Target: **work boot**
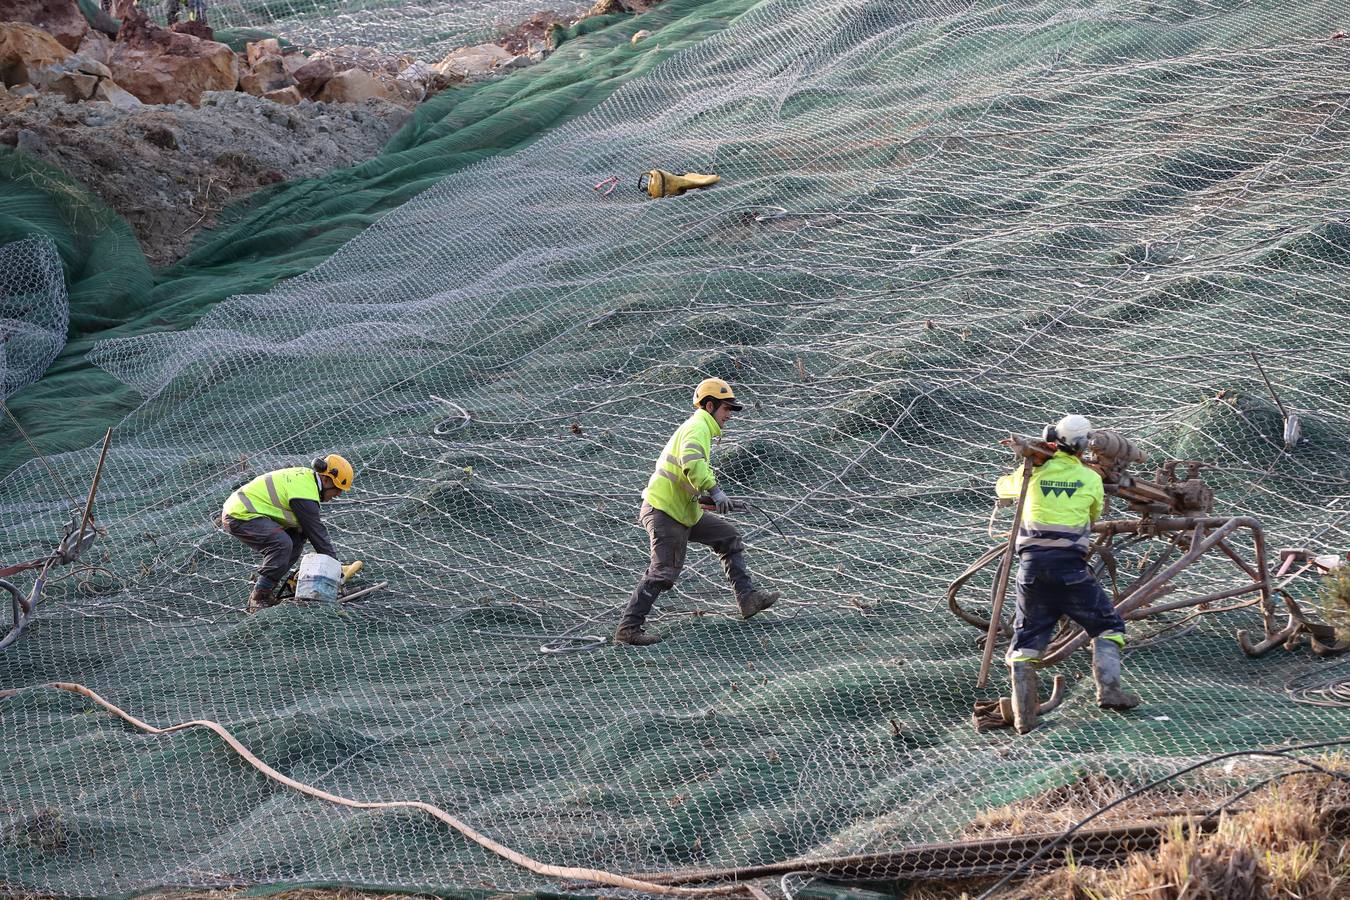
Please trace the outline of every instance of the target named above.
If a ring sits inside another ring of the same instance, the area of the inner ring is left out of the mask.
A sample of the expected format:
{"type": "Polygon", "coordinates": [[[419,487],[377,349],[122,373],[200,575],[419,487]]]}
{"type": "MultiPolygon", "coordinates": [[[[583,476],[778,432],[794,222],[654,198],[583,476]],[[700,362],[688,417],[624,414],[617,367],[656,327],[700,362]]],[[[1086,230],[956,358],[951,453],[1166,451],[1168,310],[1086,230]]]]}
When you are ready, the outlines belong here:
{"type": "Polygon", "coordinates": [[[736,598],[742,618],[746,620],[771,607],[782,595],[778,592],[771,592],[757,589],[736,598]]]}
{"type": "Polygon", "coordinates": [[[659,633],[637,629],[625,629],[621,627],[615,633],[613,638],[615,642],[635,646],[649,646],[660,642],[664,639],[659,633]]]}
{"type": "Polygon", "coordinates": [[[644,578],[635,589],[625,609],[614,635],[615,642],[638,646],[648,646],[659,642],[663,639],[658,633],[643,631],[643,625],[664,585],[644,578]]]}
{"type": "Polygon", "coordinates": [[[274,587],[263,587],[255,584],[248,600],[246,611],[250,614],[256,613],[262,609],[276,605],[277,601],[274,595],[274,587]]]}
{"type": "Polygon", "coordinates": [[[1121,647],[1113,640],[1103,637],[1099,637],[1093,640],[1093,664],[1094,678],[1097,688],[1097,700],[1099,707],[1121,711],[1131,709],[1139,705],[1140,697],[1122,690],[1120,682],[1121,674],[1121,647]]]}
{"type": "Polygon", "coordinates": [[[1025,661],[1009,662],[1011,687],[1011,702],[1014,720],[1013,724],[1019,734],[1025,734],[1036,728],[1039,710],[1038,677],[1034,663],[1025,661]]]}

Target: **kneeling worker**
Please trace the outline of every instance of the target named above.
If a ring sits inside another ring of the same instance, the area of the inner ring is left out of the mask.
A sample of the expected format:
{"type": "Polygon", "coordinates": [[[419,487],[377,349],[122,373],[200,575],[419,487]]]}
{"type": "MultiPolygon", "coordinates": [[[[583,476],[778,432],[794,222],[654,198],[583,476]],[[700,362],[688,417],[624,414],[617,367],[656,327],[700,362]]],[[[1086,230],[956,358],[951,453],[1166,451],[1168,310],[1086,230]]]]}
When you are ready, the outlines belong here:
{"type": "Polygon", "coordinates": [[[274,591],[299,558],[307,539],[316,552],[336,558],[336,552],[321,520],[319,504],[333,499],[351,487],[354,475],[352,465],[339,454],[316,458],[311,467],[292,467],[273,471],[253,479],[227,498],[222,511],[222,524],[225,530],[261,554],[264,559],[246,607],[250,613],[275,605],[274,591]]]}
{"type": "MultiPolygon", "coordinates": [[[[1036,668],[1062,615],[1079,624],[1093,640],[1093,658],[1098,704],[1103,708],[1123,710],[1137,706],[1140,698],[1121,690],[1121,651],[1125,644],[1125,623],[1086,564],[1092,525],[1105,505],[1101,475],[1081,462],[1093,426],[1082,415],[1069,415],[1044,430],[1043,439],[1057,446],[1056,455],[1032,470],[1015,545],[1020,564],[1016,574],[1016,608],[1013,639],[1006,658],[1011,670],[1013,708],[1020,732],[1034,727],[1037,705],[1036,668]]],[[[1022,470],[1000,477],[995,490],[1000,499],[1016,501],[1022,486],[1022,470]]]]}
{"type": "Polygon", "coordinates": [[[643,625],[659,594],[673,587],[684,563],[689,541],[710,546],[720,557],[727,578],[734,590],[741,615],[745,620],[772,606],[781,594],[755,589],[743,554],[744,545],[736,527],[718,515],[705,513],[698,501],[701,495],[708,494],[718,513],[731,513],[734,503],[719,486],[710,464],[712,438],[719,436],[733,413],[742,409],[726,381],[709,378],[700,383],[693,394],[694,413],[674,433],[663,449],[645,489],[639,519],[650,537],[650,565],[629,601],[614,636],[615,642],[639,646],[653,645],[663,639],[658,633],[643,630],[643,625]]]}

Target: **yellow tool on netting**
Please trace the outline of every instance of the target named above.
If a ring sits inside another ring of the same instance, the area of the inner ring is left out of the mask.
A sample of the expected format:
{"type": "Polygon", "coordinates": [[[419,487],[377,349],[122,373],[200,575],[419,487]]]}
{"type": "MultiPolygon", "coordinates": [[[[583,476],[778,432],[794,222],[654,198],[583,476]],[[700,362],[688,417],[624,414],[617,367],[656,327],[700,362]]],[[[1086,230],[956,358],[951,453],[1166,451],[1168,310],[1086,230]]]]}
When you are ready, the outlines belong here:
{"type": "Polygon", "coordinates": [[[344,584],[351,578],[358,574],[363,568],[364,564],[362,560],[357,560],[342,567],[342,574],[341,583],[344,584]]]}
{"type": "Polygon", "coordinates": [[[683,195],[687,190],[711,187],[720,181],[720,176],[713,174],[705,174],[690,172],[680,175],[657,169],[640,174],[637,186],[639,191],[647,194],[653,198],[658,198],[683,195]]]}

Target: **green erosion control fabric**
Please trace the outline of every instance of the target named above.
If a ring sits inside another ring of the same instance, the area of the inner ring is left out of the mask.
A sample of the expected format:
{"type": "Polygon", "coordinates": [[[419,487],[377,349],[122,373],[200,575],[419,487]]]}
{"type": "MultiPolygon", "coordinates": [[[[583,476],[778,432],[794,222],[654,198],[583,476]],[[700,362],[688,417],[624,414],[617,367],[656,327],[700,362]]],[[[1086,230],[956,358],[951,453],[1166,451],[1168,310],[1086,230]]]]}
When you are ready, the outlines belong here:
{"type": "MultiPolygon", "coordinates": [[[[637,873],[880,851],[961,836],[981,812],[1083,780],[1120,793],[1216,753],[1345,737],[1345,710],[1293,703],[1290,677],[1346,670],[1300,649],[1246,658],[1232,632],[1262,627],[1256,609],[1133,623],[1125,679],[1145,704],[1127,716],[1097,710],[1081,653],[1055,669],[1072,680],[1064,704],[1033,734],[971,729],[975,691],[978,634],[946,611],[945,586],[985,549],[993,479],[1012,465],[996,441],[1074,410],[1135,439],[1153,456],[1206,459],[1220,514],[1259,517],[1269,546],[1344,552],[1350,543],[1347,163],[1350,159],[1350,41],[1334,40],[1342,5],[1262,2],[676,3],[569,42],[544,66],[431,107],[378,161],[261,199],[156,281],[143,316],[83,355],[17,393],[12,404],[51,444],[74,430],[80,393],[144,398],[116,427],[100,494],[97,564],[53,584],[35,625],[0,656],[0,688],[77,680],[154,726],[212,718],[283,774],[352,799],[430,801],[507,846],[547,863],[637,873]],[[635,506],[656,455],[706,375],[728,378],[747,402],[713,452],[723,487],[761,509],[739,516],[759,584],[786,594],[773,611],[741,623],[714,556],[699,550],[650,623],[668,638],[655,648],[539,653],[551,635],[607,635],[647,559],[635,506]],[[291,604],[245,617],[251,557],[213,524],[226,494],[254,475],[336,449],[356,464],[355,490],[325,513],[341,555],[390,587],[340,611],[291,604]],[[647,168],[720,174],[717,187],[655,202],[631,188],[647,168]],[[1253,351],[1304,434],[1292,450],[1253,351]],[[533,108],[531,140],[502,138],[509,118],[533,108]]],[[[595,887],[533,876],[415,810],[355,811],[304,797],[260,776],[205,730],[145,736],[76,695],[36,688],[0,699],[0,880],[15,891],[111,895],[156,887],[326,883],[591,892],[595,887]]],[[[0,481],[0,552],[6,562],[47,553],[95,467],[99,415],[49,461],[67,487],[30,461],[0,481]]],[[[1246,759],[1196,771],[1182,786],[1224,795],[1269,776],[1282,764],[1246,759]]],[[[1246,576],[1214,561],[1189,572],[1183,591],[1216,591],[1246,576]]],[[[988,577],[964,596],[987,610],[988,577]]],[[[1290,586],[1314,610],[1314,584],[1290,586]]]]}
{"type": "MultiPolygon", "coordinates": [[[[81,449],[99,440],[104,431],[137,406],[141,399],[124,384],[87,364],[91,345],[111,336],[185,327],[224,297],[268,290],[279,280],[307,271],[384,214],[460,168],[529,143],[551,127],[585,113],[629,79],[638,77],[681,49],[720,31],[748,2],[709,3],[669,2],[643,17],[608,16],[585,20],[572,30],[578,37],[544,62],[499,81],[449,89],[422,106],[381,157],[321,179],[283,184],[260,194],[200,241],[196,251],[152,279],[130,229],[98,200],[60,174],[26,156],[0,148],[0,244],[31,234],[43,234],[57,243],[70,285],[72,322],[69,345],[44,379],[11,400],[11,408],[43,452],[81,449]],[[633,46],[630,37],[643,27],[661,31],[661,41],[633,46]]],[[[0,420],[0,475],[33,458],[6,417],[0,420]]]]}

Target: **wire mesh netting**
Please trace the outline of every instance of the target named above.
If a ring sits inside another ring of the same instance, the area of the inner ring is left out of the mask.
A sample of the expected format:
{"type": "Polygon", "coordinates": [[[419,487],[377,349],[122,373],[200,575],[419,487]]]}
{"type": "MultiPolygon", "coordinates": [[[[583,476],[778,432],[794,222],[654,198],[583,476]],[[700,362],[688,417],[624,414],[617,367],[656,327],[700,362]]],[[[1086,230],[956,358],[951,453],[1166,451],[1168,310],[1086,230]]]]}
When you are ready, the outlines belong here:
{"type": "Polygon", "coordinates": [[[379,48],[389,52],[408,53],[430,62],[457,47],[489,41],[538,12],[547,11],[563,18],[578,16],[594,4],[572,0],[495,0],[489,4],[465,0],[264,0],[151,0],[137,4],[154,20],[162,24],[200,14],[213,28],[228,32],[262,28],[300,47],[321,48],[355,45],[379,48]]]}
{"type": "Polygon", "coordinates": [[[53,243],[44,237],[31,237],[0,246],[0,402],[38,378],[64,346],[69,319],[69,308],[60,260],[53,243]]]}
{"type": "MultiPolygon", "coordinates": [[[[1196,617],[1185,611],[1132,625],[1125,677],[1145,705],[1125,717],[1097,710],[1081,653],[1059,668],[1073,683],[1049,723],[1027,736],[970,729],[980,635],[949,615],[945,587],[986,548],[993,479],[1012,465],[996,442],[1073,410],[1132,437],[1153,456],[1206,459],[1220,514],[1259,517],[1269,545],[1342,552],[1350,542],[1346,167],[1350,151],[1350,41],[1332,40],[1340,5],[1230,2],[859,3],[782,1],[718,6],[726,24],[525,148],[467,167],[396,208],[317,267],[266,292],[230,297],[185,330],[150,331],[99,343],[90,359],[145,399],[116,429],[100,490],[101,539],[81,567],[51,584],[37,622],[0,660],[5,687],[79,680],[152,725],[216,719],[282,774],[356,800],[426,799],[509,846],[550,863],[644,873],[870,852],[961,836],[987,811],[1093,778],[1123,792],[1214,753],[1344,737],[1344,708],[1291,702],[1285,683],[1319,665],[1305,650],[1245,657],[1232,632],[1262,628],[1255,607],[1196,617]],[[697,551],[651,621],[668,639],[655,648],[539,653],[557,635],[607,634],[647,560],[636,499],[666,438],[688,413],[691,387],[707,374],[729,379],[747,402],[714,452],[721,484],[756,508],[740,518],[757,581],[786,595],[772,611],[742,623],[714,556],[697,551]],[[356,463],[356,489],[324,513],[344,561],[357,558],[389,588],[339,610],[292,604],[244,616],[252,559],[215,525],[223,499],[251,476],[337,450],[356,463]],[[716,188],[651,201],[625,185],[652,167],[721,174],[716,188]],[[1302,420],[1303,439],[1290,450],[1273,390],[1302,420]],[[612,174],[626,186],[608,196],[592,186],[612,174]]],[[[68,694],[28,690],[1,700],[0,749],[23,764],[0,774],[0,880],[29,891],[110,893],[154,886],[325,882],[547,889],[551,883],[475,846],[419,811],[338,809],[265,780],[203,731],[148,737],[68,694]]],[[[97,449],[51,455],[61,485],[34,461],[0,482],[0,547],[8,560],[48,553],[95,468],[97,449]]],[[[1259,763],[1193,773],[1184,789],[1223,794],[1269,774],[1259,763]]],[[[1183,589],[1209,592],[1233,583],[1231,563],[1193,568],[1183,589]]],[[[1289,588],[1314,608],[1312,583],[1289,588]]]]}

